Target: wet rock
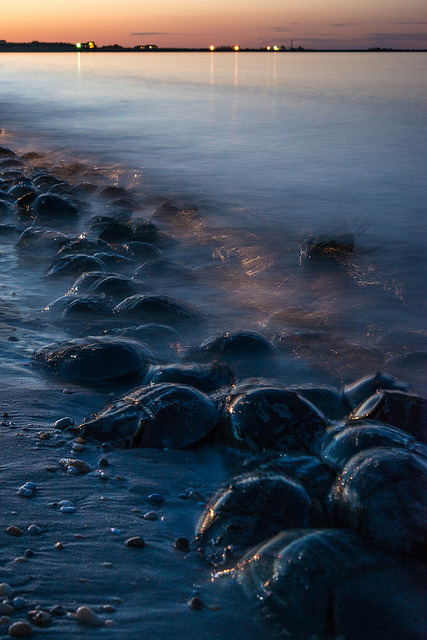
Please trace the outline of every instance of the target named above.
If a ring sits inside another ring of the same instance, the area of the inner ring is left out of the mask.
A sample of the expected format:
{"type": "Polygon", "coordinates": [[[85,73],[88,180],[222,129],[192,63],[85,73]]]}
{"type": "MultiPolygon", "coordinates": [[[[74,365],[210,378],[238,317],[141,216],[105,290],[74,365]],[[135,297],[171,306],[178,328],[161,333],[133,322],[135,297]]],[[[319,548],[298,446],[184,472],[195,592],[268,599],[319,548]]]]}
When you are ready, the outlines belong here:
{"type": "Polygon", "coordinates": [[[17,621],[10,625],[8,632],[10,637],[18,637],[16,638],[26,637],[32,635],[33,629],[30,623],[26,621],[22,620],[23,621],[17,621]]]}
{"type": "Polygon", "coordinates": [[[312,404],[318,409],[330,420],[339,420],[350,414],[352,408],[346,398],[338,391],[332,387],[309,385],[290,386],[289,389],[296,391],[298,395],[312,404]]]}
{"type": "Polygon", "coordinates": [[[186,552],[190,551],[190,547],[189,540],[186,538],[180,537],[175,539],[174,544],[174,548],[181,551],[186,552]]]}
{"type": "Polygon", "coordinates": [[[34,494],[36,487],[35,483],[31,482],[27,482],[19,488],[18,492],[18,496],[19,495],[23,497],[32,497],[34,494]]]}
{"type": "Polygon", "coordinates": [[[95,294],[102,294],[106,296],[117,303],[129,297],[141,292],[149,289],[149,287],[124,276],[116,275],[106,275],[96,280],[89,286],[88,291],[95,294]]]}
{"type": "Polygon", "coordinates": [[[52,617],[50,613],[43,610],[39,610],[35,609],[37,610],[32,610],[28,612],[28,616],[31,621],[38,626],[42,627],[46,627],[50,625],[52,621],[52,617]]]}
{"type": "Polygon", "coordinates": [[[70,466],[77,470],[77,473],[81,475],[88,473],[90,470],[90,466],[82,460],[70,458],[64,458],[59,461],[60,466],[65,470],[68,470],[70,466]]]}
{"type": "Polygon", "coordinates": [[[103,621],[90,607],[84,606],[80,606],[76,611],[76,618],[78,623],[88,627],[97,628],[103,625],[103,621]]]}
{"type": "Polygon", "coordinates": [[[125,542],[125,546],[129,547],[138,548],[143,548],[146,546],[143,538],[136,536],[134,537],[128,538],[125,542]]]}
{"type": "Polygon", "coordinates": [[[55,429],[57,429],[64,430],[74,426],[74,422],[73,418],[69,417],[64,417],[55,421],[53,425],[55,429]]]}

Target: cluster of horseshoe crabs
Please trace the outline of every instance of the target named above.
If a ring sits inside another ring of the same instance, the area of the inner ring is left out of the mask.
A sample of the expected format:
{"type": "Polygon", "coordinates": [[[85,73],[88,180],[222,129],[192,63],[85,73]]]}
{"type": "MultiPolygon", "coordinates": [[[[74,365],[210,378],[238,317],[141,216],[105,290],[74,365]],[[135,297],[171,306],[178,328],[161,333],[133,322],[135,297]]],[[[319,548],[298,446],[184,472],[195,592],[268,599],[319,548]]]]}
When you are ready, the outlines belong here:
{"type": "MultiPolygon", "coordinates": [[[[139,203],[123,188],[85,183],[71,184],[43,168],[33,168],[11,151],[0,147],[0,214],[3,231],[22,231],[16,245],[18,259],[27,264],[45,262],[45,281],[63,287],[62,296],[48,304],[42,313],[43,319],[70,333],[71,338],[43,346],[33,356],[34,366],[59,379],[116,394],[109,404],[83,422],[77,430],[86,437],[120,446],[182,449],[208,443],[234,449],[241,464],[238,474],[213,494],[197,524],[194,545],[219,580],[231,576],[286,637],[297,640],[421,640],[423,632],[422,582],[425,576],[426,540],[426,400],[384,372],[370,375],[340,389],[309,385],[289,386],[261,378],[243,379],[246,363],[274,362],[276,347],[284,343],[283,336],[272,340],[248,330],[206,338],[177,356],[188,335],[206,336],[207,320],[195,307],[155,291],[163,271],[170,278],[197,279],[197,274],[164,258],[170,239],[151,220],[133,217],[139,203]]],[[[308,262],[345,261],[354,251],[353,237],[339,235],[333,238],[310,238],[300,256],[308,262]]],[[[200,218],[165,201],[154,212],[154,217],[179,224],[200,218]]]]}

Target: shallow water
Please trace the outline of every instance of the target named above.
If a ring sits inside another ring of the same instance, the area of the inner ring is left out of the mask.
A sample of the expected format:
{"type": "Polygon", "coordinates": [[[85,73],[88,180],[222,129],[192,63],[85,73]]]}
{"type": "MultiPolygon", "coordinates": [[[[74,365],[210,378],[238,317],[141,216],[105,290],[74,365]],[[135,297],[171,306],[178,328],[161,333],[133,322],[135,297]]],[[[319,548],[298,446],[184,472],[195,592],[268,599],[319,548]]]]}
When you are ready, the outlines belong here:
{"type": "MultiPolygon", "coordinates": [[[[425,173],[425,55],[421,54],[115,54],[5,54],[0,56],[2,144],[19,152],[36,151],[45,154],[39,161],[73,182],[83,179],[124,185],[140,198],[139,216],[151,216],[159,195],[200,210],[183,221],[154,219],[171,240],[164,247],[165,257],[194,270],[192,277],[160,276],[149,281],[156,290],[194,305],[205,314],[208,324],[187,333],[170,360],[178,360],[189,345],[220,330],[253,329],[270,338],[283,331],[291,335],[287,348],[277,351],[273,361],[248,363],[236,371],[239,378],[262,374],[287,385],[304,382],[339,385],[376,370],[388,370],[421,392],[427,385],[422,353],[405,362],[395,357],[425,350],[425,260],[424,255],[425,207],[423,180],[425,173]],[[340,263],[331,260],[315,265],[300,258],[300,246],[309,234],[354,232],[356,251],[340,263]],[[316,340],[297,337],[306,330],[318,333],[316,340]]],[[[3,477],[9,492],[7,514],[26,525],[40,519],[49,531],[39,544],[33,582],[29,577],[31,567],[12,564],[10,544],[1,553],[6,579],[16,582],[30,596],[51,605],[55,596],[70,604],[100,604],[118,594],[126,604],[117,616],[116,637],[134,638],[143,626],[153,637],[169,638],[171,625],[177,638],[234,638],[236,625],[253,640],[273,637],[247,609],[246,601],[218,583],[210,584],[208,570],[193,557],[183,559],[171,546],[176,535],[192,535],[202,505],[177,498],[179,492],[193,485],[206,497],[239,466],[214,448],[196,452],[113,451],[110,473],[125,477],[106,486],[104,500],[97,475],[80,478],[45,474],[43,466],[69,453],[69,441],[51,449],[34,446],[37,431],[50,428],[54,420],[70,413],[77,422],[107,401],[107,394],[73,388],[74,395],[62,395],[63,384],[44,378],[29,365],[33,350],[68,335],[66,326],[59,326],[42,313],[43,306],[65,293],[74,280],[45,280],[46,255],[31,263],[20,259],[14,247],[15,236],[2,236],[1,240],[2,304],[0,308],[4,407],[20,427],[34,421],[15,452],[16,438],[6,442],[8,455],[16,457],[16,466],[6,465],[3,477]],[[126,535],[145,533],[147,547],[142,570],[109,535],[109,528],[121,526],[126,535]],[[14,497],[15,485],[29,479],[26,461],[40,458],[33,470],[43,491],[22,510],[22,501],[14,497]],[[74,489],[79,508],[77,518],[65,524],[49,513],[49,501],[69,497],[74,489]],[[132,507],[148,510],[147,496],[154,490],[167,495],[162,521],[143,523],[132,507]],[[195,589],[210,603],[222,607],[221,611],[188,612],[185,603],[195,589]],[[51,549],[58,536],[66,536],[74,551],[58,562],[51,549]],[[69,582],[50,590],[58,571],[63,571],[69,582]],[[112,559],[116,565],[106,581],[102,562],[112,559]],[[88,538],[79,544],[71,540],[85,528],[88,538]],[[149,593],[138,583],[140,573],[150,586],[149,593]],[[20,400],[12,389],[21,386],[20,400]]],[[[95,467],[100,448],[88,447],[83,457],[95,467]]],[[[29,541],[11,543],[15,554],[22,553],[29,541]]],[[[79,231],[87,228],[84,216],[79,231]]]]}

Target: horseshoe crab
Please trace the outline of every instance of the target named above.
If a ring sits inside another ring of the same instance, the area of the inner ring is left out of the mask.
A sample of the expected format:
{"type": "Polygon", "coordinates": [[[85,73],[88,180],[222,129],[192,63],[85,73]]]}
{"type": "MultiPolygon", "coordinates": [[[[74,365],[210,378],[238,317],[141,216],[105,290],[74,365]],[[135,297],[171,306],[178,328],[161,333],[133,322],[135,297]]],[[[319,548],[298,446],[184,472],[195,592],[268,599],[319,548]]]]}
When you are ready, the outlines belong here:
{"type": "Polygon", "coordinates": [[[304,385],[296,385],[288,388],[297,392],[299,396],[311,403],[325,415],[329,420],[338,420],[342,419],[349,414],[352,408],[345,397],[334,388],[326,386],[304,385]]]}
{"type": "Polygon", "coordinates": [[[378,423],[366,421],[363,425],[352,426],[352,423],[348,424],[343,430],[336,433],[327,443],[322,449],[321,456],[322,460],[332,469],[340,472],[350,459],[362,451],[380,447],[402,448],[427,457],[427,448],[418,442],[415,438],[400,430],[383,423],[378,423]]]}
{"type": "Polygon", "coordinates": [[[400,429],[412,435],[422,443],[427,444],[427,401],[423,397],[400,391],[389,391],[383,390],[373,395],[352,412],[349,417],[352,420],[369,419],[387,423],[400,429]]]}
{"type": "Polygon", "coordinates": [[[228,574],[235,578],[250,599],[262,607],[262,611],[281,628],[283,635],[291,640],[329,640],[341,638],[348,640],[422,640],[426,626],[425,609],[422,605],[425,575],[424,569],[415,571],[412,564],[400,562],[381,551],[367,548],[352,532],[338,530],[300,530],[283,533],[250,551],[228,574]]]}
{"type": "Polygon", "coordinates": [[[127,298],[117,305],[114,309],[115,313],[126,319],[135,320],[142,322],[152,322],[183,325],[199,323],[202,319],[199,313],[191,307],[180,303],[166,296],[138,294],[127,298]]]}
{"type": "Polygon", "coordinates": [[[425,490],[427,478],[427,459],[403,449],[377,448],[364,451],[350,459],[338,477],[331,493],[331,515],[336,525],[351,527],[365,540],[395,553],[426,557],[427,535],[427,495],[425,490]]]}
{"type": "Polygon", "coordinates": [[[198,389],[206,393],[211,393],[223,387],[227,387],[233,385],[235,381],[235,377],[231,368],[227,365],[221,364],[215,362],[210,365],[184,364],[161,365],[150,367],[144,380],[144,384],[155,383],[177,383],[187,385],[198,389]]]}
{"type": "Polygon", "coordinates": [[[246,474],[237,477],[216,492],[209,502],[197,525],[195,543],[199,551],[207,562],[216,567],[223,565],[242,556],[247,549],[275,535],[284,529],[309,527],[311,503],[310,498],[300,484],[291,479],[273,472],[259,472],[254,474],[246,474]]]}
{"type": "Polygon", "coordinates": [[[83,254],[71,254],[71,255],[58,258],[51,264],[44,277],[63,277],[76,276],[76,274],[81,274],[85,272],[96,271],[106,271],[105,264],[97,258],[83,254]]]}
{"type": "Polygon", "coordinates": [[[205,438],[215,427],[217,420],[217,412],[214,404],[206,395],[195,389],[184,385],[166,384],[142,386],[135,391],[116,400],[84,422],[79,428],[84,436],[102,440],[123,441],[134,447],[146,447],[164,449],[180,449],[188,447],[205,438]]]}
{"type": "Polygon", "coordinates": [[[377,372],[378,373],[363,377],[350,384],[344,386],[342,390],[342,394],[350,404],[353,409],[374,394],[381,390],[397,390],[405,392],[409,392],[410,390],[408,385],[395,379],[395,378],[385,373],[377,372]]]}
{"type": "Polygon", "coordinates": [[[198,360],[207,361],[214,359],[234,358],[239,359],[270,356],[274,353],[274,349],[271,343],[262,336],[254,332],[242,332],[228,333],[228,332],[209,339],[198,346],[189,349],[188,358],[193,358],[198,360]]]}
{"type": "Polygon", "coordinates": [[[154,359],[153,355],[145,345],[136,341],[111,337],[86,337],[50,344],[35,352],[33,359],[34,363],[62,379],[83,385],[96,386],[128,384],[134,383],[141,379],[150,364],[154,359]]]}
{"type": "Polygon", "coordinates": [[[295,391],[271,387],[250,389],[230,402],[225,408],[226,412],[225,427],[226,438],[233,444],[245,449],[256,451],[261,451],[269,449],[280,450],[287,453],[304,452],[312,453],[316,451],[317,441],[324,433],[326,426],[326,421],[322,413],[311,404],[298,395],[295,391]]]}

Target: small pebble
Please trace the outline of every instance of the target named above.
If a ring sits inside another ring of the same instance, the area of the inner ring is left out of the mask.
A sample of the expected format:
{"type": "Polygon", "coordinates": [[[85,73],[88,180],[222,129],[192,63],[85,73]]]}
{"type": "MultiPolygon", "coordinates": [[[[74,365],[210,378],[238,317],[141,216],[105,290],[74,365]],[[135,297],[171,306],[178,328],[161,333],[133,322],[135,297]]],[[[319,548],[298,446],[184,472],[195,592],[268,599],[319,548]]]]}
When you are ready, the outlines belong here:
{"type": "Polygon", "coordinates": [[[18,536],[22,534],[22,533],[21,529],[13,525],[11,525],[6,529],[6,533],[13,536],[18,536]]]}
{"type": "Polygon", "coordinates": [[[31,624],[28,621],[23,620],[12,623],[8,630],[10,637],[26,637],[31,635],[33,631],[31,624]]]}
{"type": "MultiPolygon", "coordinates": [[[[62,430],[64,430],[70,427],[74,426],[74,422],[73,418],[69,417],[64,417],[54,422],[54,428],[62,430]]],[[[63,393],[66,393],[66,390],[64,390],[63,393]]]]}
{"type": "Polygon", "coordinates": [[[60,512],[68,514],[71,514],[76,512],[76,508],[73,506],[64,506],[60,507],[60,512]]]}
{"type": "Polygon", "coordinates": [[[18,337],[13,335],[9,335],[7,338],[8,341],[12,341],[15,342],[19,341],[19,338],[18,337]]]}
{"type": "Polygon", "coordinates": [[[101,449],[104,451],[111,451],[112,447],[110,443],[106,442],[103,442],[101,445],[101,449]]]}
{"type": "Polygon", "coordinates": [[[59,505],[60,507],[65,506],[72,506],[72,504],[70,500],[62,500],[58,503],[52,503],[52,506],[57,506],[59,505]]]}
{"type": "Polygon", "coordinates": [[[12,604],[15,610],[20,610],[24,608],[27,604],[27,600],[23,597],[22,596],[18,596],[14,598],[13,597],[12,604]]]}
{"type": "Polygon", "coordinates": [[[13,562],[16,563],[21,563],[26,562],[26,558],[24,556],[21,556],[14,558],[13,562]]]}
{"type": "Polygon", "coordinates": [[[0,626],[9,626],[11,622],[11,618],[8,616],[0,616],[0,626]]]}
{"type": "Polygon", "coordinates": [[[45,627],[49,626],[52,621],[52,617],[50,613],[46,611],[42,610],[33,610],[28,612],[28,616],[31,621],[38,626],[45,627]]]}
{"type": "Polygon", "coordinates": [[[39,526],[35,524],[31,524],[27,529],[27,532],[32,535],[39,535],[42,531],[42,530],[39,526]]]}
{"type": "Polygon", "coordinates": [[[85,438],[81,436],[80,436],[76,438],[76,442],[77,444],[81,444],[83,445],[87,443],[85,442],[87,442],[85,438]]]}
{"type": "Polygon", "coordinates": [[[4,418],[8,418],[9,416],[9,414],[5,411],[4,413],[3,411],[2,417],[4,418]]]}
{"type": "Polygon", "coordinates": [[[116,612],[116,608],[112,605],[111,604],[107,604],[102,606],[103,611],[104,611],[108,613],[112,613],[116,612]]]}
{"type": "Polygon", "coordinates": [[[142,517],[147,520],[152,521],[158,520],[159,518],[159,517],[158,513],[154,511],[149,511],[151,512],[146,512],[142,517]]]}
{"type": "Polygon", "coordinates": [[[122,532],[118,529],[114,527],[112,527],[111,529],[110,527],[110,532],[116,535],[122,535],[122,532]]]}
{"type": "Polygon", "coordinates": [[[35,552],[31,549],[27,549],[24,554],[24,557],[28,559],[29,558],[31,558],[35,556],[35,552]]]}
{"type": "Polygon", "coordinates": [[[72,450],[74,452],[81,452],[85,450],[85,446],[84,445],[79,443],[75,443],[74,445],[73,443],[72,450]]]}
{"type": "Polygon", "coordinates": [[[114,620],[112,619],[107,619],[106,621],[105,619],[104,625],[109,628],[114,627],[116,624],[114,620]]]}
{"type": "Polygon", "coordinates": [[[78,459],[66,458],[62,458],[64,459],[60,459],[59,464],[63,469],[68,470],[69,465],[76,468],[79,474],[87,474],[90,470],[90,466],[82,460],[78,459]]]}
{"type": "Polygon", "coordinates": [[[32,497],[36,488],[36,487],[35,483],[31,482],[27,482],[18,489],[18,495],[25,497],[32,497]]]}
{"type": "Polygon", "coordinates": [[[59,550],[63,550],[64,548],[64,544],[61,542],[59,541],[55,543],[55,548],[59,550]]]}
{"type": "Polygon", "coordinates": [[[74,392],[73,390],[66,388],[64,388],[62,392],[64,393],[62,394],[73,394],[74,392]]]}
{"type": "Polygon", "coordinates": [[[187,552],[190,550],[190,546],[188,538],[180,537],[174,541],[174,547],[178,550],[182,551],[187,552]]]}
{"type": "Polygon", "coordinates": [[[66,470],[67,474],[69,475],[76,476],[80,475],[78,469],[72,465],[69,465],[66,470]]]}
{"type": "Polygon", "coordinates": [[[103,457],[101,458],[100,459],[98,463],[100,465],[98,466],[105,467],[109,465],[109,462],[107,458],[103,457]]]}
{"type": "Polygon", "coordinates": [[[151,494],[148,497],[149,502],[153,503],[154,504],[161,504],[165,502],[165,498],[161,494],[155,493],[151,494]]]}
{"type": "Polygon", "coordinates": [[[109,569],[113,567],[111,566],[113,566],[111,562],[103,562],[102,565],[104,568],[108,568],[109,569]]]}
{"type": "Polygon", "coordinates": [[[128,547],[142,548],[146,546],[143,538],[136,536],[134,537],[129,538],[125,541],[125,545],[128,547]]]}
{"type": "Polygon", "coordinates": [[[39,439],[39,440],[44,441],[49,439],[50,438],[50,434],[47,432],[38,432],[37,435],[39,439]]]}
{"type": "Polygon", "coordinates": [[[13,591],[9,584],[7,583],[0,583],[0,596],[12,597],[13,591]]]}
{"type": "Polygon", "coordinates": [[[199,611],[206,607],[205,606],[205,605],[201,598],[197,596],[194,596],[189,600],[188,605],[191,610],[199,611]]]}
{"type": "Polygon", "coordinates": [[[86,626],[93,627],[100,627],[103,623],[101,619],[90,607],[84,606],[80,606],[76,612],[76,618],[79,623],[86,626]]]}

